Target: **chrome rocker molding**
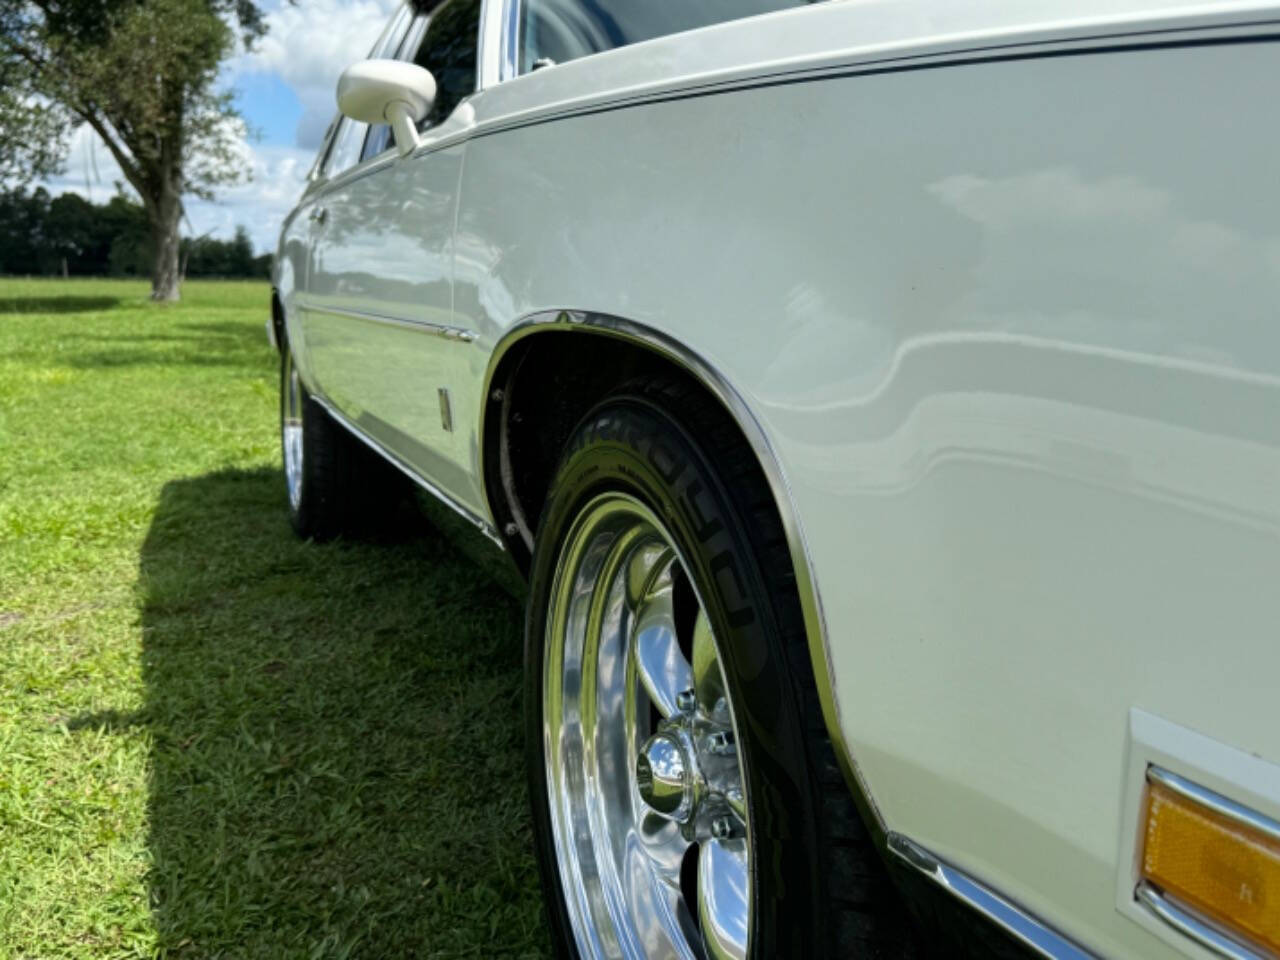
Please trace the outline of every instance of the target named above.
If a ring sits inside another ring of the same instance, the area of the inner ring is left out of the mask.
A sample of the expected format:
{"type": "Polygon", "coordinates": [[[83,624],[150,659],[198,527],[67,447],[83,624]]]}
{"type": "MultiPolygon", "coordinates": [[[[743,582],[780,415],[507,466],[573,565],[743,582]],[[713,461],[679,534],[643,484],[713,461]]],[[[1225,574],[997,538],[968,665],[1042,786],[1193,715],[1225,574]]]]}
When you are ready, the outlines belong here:
{"type": "Polygon", "coordinates": [[[1037,955],[1055,960],[1096,960],[1095,955],[1083,949],[1022,908],[968,875],[946,863],[905,836],[890,832],[887,837],[887,848],[908,865],[988,920],[1037,955]]]}
{"type": "MultiPolygon", "coordinates": [[[[502,402],[493,392],[493,377],[511,348],[529,336],[548,331],[574,331],[623,340],[645,348],[670,361],[696,379],[724,406],[745,436],[764,471],[780,515],[792,559],[824,722],[843,773],[876,841],[883,843],[886,831],[884,821],[844,737],[831,672],[828,634],[808,547],[785,474],[761,424],[741,396],[717,370],[689,348],[665,334],[639,323],[611,315],[566,309],[533,313],[514,323],[494,346],[484,380],[485,404],[481,405],[478,433],[483,439],[492,404],[502,402]]],[[[487,473],[483,458],[487,441],[480,444],[479,475],[487,485],[487,473]]],[[[491,505],[497,491],[487,491],[491,505]]]]}
{"type": "Polygon", "coordinates": [[[506,554],[506,544],[489,523],[476,515],[428,480],[375,439],[370,436],[354,422],[327,400],[313,393],[311,397],[338,423],[360,441],[388,462],[431,496],[450,509],[475,529],[502,552],[506,554]]]}

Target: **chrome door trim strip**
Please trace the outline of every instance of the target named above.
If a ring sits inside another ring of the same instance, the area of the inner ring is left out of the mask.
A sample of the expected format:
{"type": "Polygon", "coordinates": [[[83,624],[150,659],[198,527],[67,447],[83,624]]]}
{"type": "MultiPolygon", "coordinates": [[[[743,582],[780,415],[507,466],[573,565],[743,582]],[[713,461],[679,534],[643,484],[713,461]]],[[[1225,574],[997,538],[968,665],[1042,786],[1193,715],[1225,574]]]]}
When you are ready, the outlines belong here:
{"type": "Polygon", "coordinates": [[[413,320],[389,316],[351,308],[339,308],[303,303],[298,306],[303,311],[348,318],[358,319],[411,329],[427,334],[459,342],[473,342],[476,336],[474,332],[464,328],[419,320],[413,320]]]}
{"type": "Polygon", "coordinates": [[[507,549],[506,544],[491,525],[430,481],[380,442],[372,437],[328,400],[312,392],[311,397],[346,430],[415,483],[474,527],[500,550],[505,553],[507,549]]]}
{"type": "Polygon", "coordinates": [[[482,0],[477,67],[477,92],[500,82],[505,79],[501,60],[504,47],[503,31],[507,13],[505,0],[482,0]]]}
{"type": "Polygon", "coordinates": [[[829,637],[809,547],[785,472],[767,434],[742,396],[716,368],[679,341],[651,327],[620,317],[586,311],[556,310],[534,313],[516,321],[496,343],[490,355],[476,427],[479,442],[477,469],[491,508],[496,496],[503,496],[503,490],[489,491],[487,481],[485,424],[489,421],[492,405],[503,402],[494,395],[493,379],[509,349],[526,337],[546,331],[577,331],[624,340],[651,350],[691,375],[718,399],[743,432],[762,467],[780,515],[793,564],[813,669],[825,726],[839,764],[866,823],[878,842],[884,842],[885,822],[844,736],[840,708],[833,683],[829,637]]]}
{"type": "Polygon", "coordinates": [[[1156,765],[1149,765],[1147,771],[1146,778],[1148,782],[1160,785],[1195,803],[1208,808],[1221,816],[1262,833],[1276,842],[1280,842],[1280,824],[1264,815],[1156,765]]]}
{"type": "Polygon", "coordinates": [[[1263,955],[1252,950],[1225,932],[1220,930],[1180,907],[1172,898],[1168,898],[1155,886],[1143,881],[1135,889],[1135,899],[1161,920],[1187,937],[1219,956],[1232,960],[1265,960],[1263,955]]]}
{"type": "Polygon", "coordinates": [[[887,848],[900,859],[1035,953],[1051,960],[1096,960],[1096,955],[1079,946],[1028,911],[962,871],[945,862],[902,834],[890,832],[887,837],[887,848]]]}

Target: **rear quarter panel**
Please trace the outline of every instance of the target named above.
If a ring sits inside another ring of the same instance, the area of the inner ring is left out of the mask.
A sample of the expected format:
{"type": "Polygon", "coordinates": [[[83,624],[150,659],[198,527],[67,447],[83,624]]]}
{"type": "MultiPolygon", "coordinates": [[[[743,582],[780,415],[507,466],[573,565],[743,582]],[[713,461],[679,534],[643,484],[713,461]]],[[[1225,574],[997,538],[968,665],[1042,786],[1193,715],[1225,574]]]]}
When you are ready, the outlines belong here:
{"type": "MultiPolygon", "coordinates": [[[[478,103],[479,126],[465,153],[456,242],[454,309],[483,356],[520,316],[567,307],[625,316],[676,337],[721,371],[747,400],[777,450],[806,534],[826,619],[844,734],[888,826],[933,849],[1096,950],[1118,956],[1165,956],[1168,948],[1114,907],[1128,712],[1134,706],[1280,764],[1274,678],[1280,674],[1280,315],[1280,136],[1273,99],[1280,44],[1255,43],[1042,57],[878,72],[639,103],[523,125],[503,124],[478,103]]],[[[559,67],[508,84],[507,102],[538,101],[540,82],[563,89],[633,57],[660,57],[661,44],[559,67]]]]}

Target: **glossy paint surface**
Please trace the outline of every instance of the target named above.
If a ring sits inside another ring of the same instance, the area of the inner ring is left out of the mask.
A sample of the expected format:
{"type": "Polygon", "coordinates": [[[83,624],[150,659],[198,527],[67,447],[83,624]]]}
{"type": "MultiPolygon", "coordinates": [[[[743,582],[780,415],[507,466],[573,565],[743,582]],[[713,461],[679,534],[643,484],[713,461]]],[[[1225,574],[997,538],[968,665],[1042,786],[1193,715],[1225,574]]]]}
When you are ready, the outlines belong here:
{"type": "MultiPolygon", "coordinates": [[[[441,336],[452,332],[453,223],[463,151],[461,145],[377,163],[371,173],[351,176],[325,190],[314,203],[325,212],[324,221],[315,225],[310,277],[301,314],[312,373],[327,399],[374,437],[441,486],[456,494],[468,491],[471,454],[466,434],[443,428],[438,389],[466,395],[468,353],[461,339],[441,336]]],[[[474,495],[467,504],[476,507],[474,495]]]]}
{"type": "MultiPolygon", "coordinates": [[[[483,369],[505,332],[523,316],[562,307],[618,315],[667,334],[710,362],[746,399],[777,452],[807,538],[825,618],[843,732],[887,824],[1100,954],[1167,957],[1168,945],[1115,908],[1129,709],[1137,707],[1272,764],[1280,763],[1274,684],[1280,665],[1280,293],[1280,131],[1271,94],[1280,71],[1280,43],[1263,39],[1278,11],[1234,5],[1116,13],[1031,3],[1017,28],[996,26],[994,10],[881,3],[844,3],[731,24],[574,62],[499,85],[474,97],[474,125],[461,133],[448,323],[477,335],[470,345],[432,341],[418,360],[352,333],[381,386],[354,387],[355,408],[412,375],[424,378],[423,409],[433,409],[437,376],[454,390],[458,435],[442,487],[484,512],[477,467],[483,369]],[[1181,29],[1177,42],[1254,41],[1178,46],[1091,40],[1090,15],[1109,30],[1181,29]],[[784,66],[807,74],[746,89],[719,88],[784,66]],[[982,37],[1019,55],[958,64],[956,51],[982,49],[982,37]]],[[[337,296],[324,271],[432,283],[388,264],[376,242],[339,272],[332,251],[313,283],[316,297],[337,296]]],[[[417,310],[426,301],[388,282],[351,295],[350,309],[417,310]]],[[[444,227],[408,211],[379,227],[426,234],[444,227]]],[[[324,374],[323,349],[303,367],[327,393],[348,373],[324,374]]],[[[405,161],[414,191],[432,153],[405,161]]]]}

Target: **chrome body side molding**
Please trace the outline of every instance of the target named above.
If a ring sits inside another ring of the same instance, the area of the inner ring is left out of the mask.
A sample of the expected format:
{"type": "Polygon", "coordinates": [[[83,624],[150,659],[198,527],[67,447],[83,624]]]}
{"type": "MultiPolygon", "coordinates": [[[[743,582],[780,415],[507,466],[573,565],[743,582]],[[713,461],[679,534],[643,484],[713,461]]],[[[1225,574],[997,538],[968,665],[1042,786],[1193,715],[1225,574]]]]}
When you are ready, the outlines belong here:
{"type": "Polygon", "coordinates": [[[351,308],[336,308],[304,302],[299,304],[299,309],[305,312],[320,313],[334,316],[352,318],[415,330],[425,334],[466,343],[475,340],[475,333],[465,328],[435,323],[429,321],[404,319],[351,308]]]}
{"type": "Polygon", "coordinates": [[[373,438],[329,401],[312,393],[312,398],[347,431],[405,475],[419,487],[454,512],[501,551],[506,553],[506,545],[498,534],[487,521],[473,513],[415,470],[377,440],[373,438]]]}
{"type": "MultiPolygon", "coordinates": [[[[480,405],[477,435],[483,438],[490,405],[503,403],[503,396],[492,388],[494,377],[511,348],[529,336],[548,331],[573,331],[623,340],[650,350],[690,374],[721,403],[741,429],[763,469],[781,517],[792,560],[824,722],[841,768],[868,825],[881,843],[886,833],[885,823],[845,739],[832,675],[829,639],[808,545],[785,473],[763,427],[741,395],[722,374],[691,349],[670,336],[645,325],[621,317],[584,311],[559,310],[534,313],[515,322],[493,347],[484,381],[484,403],[480,405]]],[[[484,483],[489,475],[483,461],[486,442],[479,443],[478,475],[484,483]]],[[[490,501],[506,492],[485,491],[490,501]]]]}
{"type": "Polygon", "coordinates": [[[887,845],[890,852],[967,906],[972,909],[1037,955],[1054,960],[1095,960],[1095,955],[1084,949],[1024,909],[960,870],[946,863],[905,836],[892,832],[887,835],[887,845]]]}

